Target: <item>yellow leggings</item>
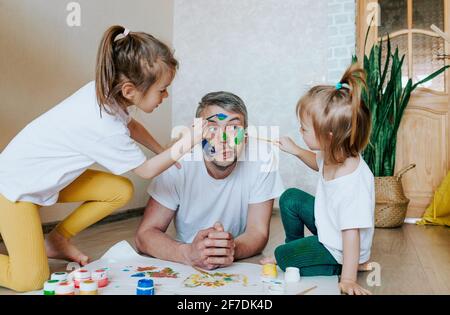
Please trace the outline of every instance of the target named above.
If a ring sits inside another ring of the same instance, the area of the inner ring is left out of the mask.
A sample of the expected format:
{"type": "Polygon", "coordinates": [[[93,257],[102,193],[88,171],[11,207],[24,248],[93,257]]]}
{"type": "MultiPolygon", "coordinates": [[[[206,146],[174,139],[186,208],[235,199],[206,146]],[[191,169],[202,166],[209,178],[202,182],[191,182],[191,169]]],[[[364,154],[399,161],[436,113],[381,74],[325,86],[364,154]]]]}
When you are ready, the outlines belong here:
{"type": "MultiPolygon", "coordinates": [[[[23,292],[41,289],[44,282],[49,278],[49,268],[39,211],[40,206],[27,202],[11,202],[0,194],[0,232],[9,255],[0,255],[0,286],[8,288],[16,291],[23,292]]],[[[133,184],[126,178],[95,170],[88,170],[60,192],[58,203],[79,202],[85,202],[57,226],[56,230],[66,238],[70,238],[86,228],[102,219],[124,205],[133,197],[133,184]]]]}

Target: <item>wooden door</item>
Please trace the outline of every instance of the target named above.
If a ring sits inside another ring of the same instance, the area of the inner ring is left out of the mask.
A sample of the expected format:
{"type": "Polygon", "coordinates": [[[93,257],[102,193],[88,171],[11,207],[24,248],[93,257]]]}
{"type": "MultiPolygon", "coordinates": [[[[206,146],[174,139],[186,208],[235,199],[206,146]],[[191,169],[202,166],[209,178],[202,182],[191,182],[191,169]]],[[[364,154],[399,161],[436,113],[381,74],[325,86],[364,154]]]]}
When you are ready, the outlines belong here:
{"type": "MultiPolygon", "coordinates": [[[[396,171],[414,162],[418,166],[404,176],[403,181],[406,196],[411,200],[408,210],[408,217],[421,217],[429,204],[436,189],[450,169],[450,156],[449,71],[424,86],[419,87],[414,93],[404,115],[398,135],[397,142],[396,171]]],[[[369,35],[366,52],[370,50],[373,44],[389,33],[393,47],[398,46],[401,53],[406,55],[403,73],[405,82],[410,76],[415,83],[446,64],[448,60],[442,56],[449,53],[450,44],[431,30],[430,26],[434,24],[446,32],[450,34],[449,16],[450,0],[358,0],[357,36],[358,54],[362,58],[365,37],[368,25],[372,20],[374,24],[369,35]]]]}

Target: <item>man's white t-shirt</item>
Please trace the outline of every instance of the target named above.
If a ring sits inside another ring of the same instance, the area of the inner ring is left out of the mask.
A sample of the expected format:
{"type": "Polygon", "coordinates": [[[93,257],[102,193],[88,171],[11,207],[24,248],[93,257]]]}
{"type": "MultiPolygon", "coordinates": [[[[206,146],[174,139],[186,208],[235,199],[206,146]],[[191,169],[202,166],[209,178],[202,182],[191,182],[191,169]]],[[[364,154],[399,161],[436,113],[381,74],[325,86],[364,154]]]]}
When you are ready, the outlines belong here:
{"type": "MultiPolygon", "coordinates": [[[[185,243],[191,243],[199,231],[213,226],[218,221],[223,224],[224,229],[236,237],[243,233],[246,229],[249,204],[255,204],[279,197],[282,193],[284,188],[277,168],[277,159],[273,159],[273,154],[267,155],[258,161],[238,160],[236,167],[230,175],[224,179],[214,179],[208,173],[202,157],[202,146],[196,146],[193,153],[187,155],[181,160],[182,168],[172,167],[154,179],[149,187],[148,192],[157,202],[169,209],[176,211],[175,222],[178,240],[185,243]],[[194,160],[193,156],[197,156],[197,161],[194,160]]],[[[263,144],[258,142],[251,142],[246,148],[245,157],[249,156],[249,151],[254,149],[254,143],[263,144]]]]}
{"type": "Polygon", "coordinates": [[[31,202],[39,205],[46,206],[57,203],[59,192],[72,182],[94,163],[98,163],[116,175],[122,174],[139,166],[146,161],[146,156],[130,136],[127,126],[131,118],[122,111],[115,115],[111,115],[104,111],[100,112],[95,93],[95,82],[90,82],[68,98],[27,125],[9,144],[0,155],[0,193],[12,202],[21,201],[31,202]]]}
{"type": "Polygon", "coordinates": [[[370,169],[362,157],[360,155],[360,162],[356,170],[350,174],[332,180],[326,181],[323,176],[323,158],[321,153],[317,153],[317,161],[319,168],[319,178],[315,200],[315,207],[314,212],[319,241],[323,244],[340,265],[343,261],[343,248],[342,231],[350,229],[360,229],[360,258],[359,263],[364,263],[368,261],[370,257],[371,248],[374,231],[374,218],[375,200],[374,177],[370,169]]]}

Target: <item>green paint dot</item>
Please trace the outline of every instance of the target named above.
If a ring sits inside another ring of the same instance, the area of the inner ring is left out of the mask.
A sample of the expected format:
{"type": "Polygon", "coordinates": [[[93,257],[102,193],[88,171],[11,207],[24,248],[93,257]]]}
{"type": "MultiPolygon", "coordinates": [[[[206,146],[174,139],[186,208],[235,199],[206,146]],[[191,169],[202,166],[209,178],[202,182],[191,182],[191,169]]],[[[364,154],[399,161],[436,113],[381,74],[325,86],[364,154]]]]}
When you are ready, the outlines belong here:
{"type": "Polygon", "coordinates": [[[245,136],[244,129],[240,128],[235,139],[235,144],[238,145],[242,143],[244,139],[245,136]]]}
{"type": "Polygon", "coordinates": [[[223,136],[223,141],[227,141],[227,135],[224,131],[223,136]]]}

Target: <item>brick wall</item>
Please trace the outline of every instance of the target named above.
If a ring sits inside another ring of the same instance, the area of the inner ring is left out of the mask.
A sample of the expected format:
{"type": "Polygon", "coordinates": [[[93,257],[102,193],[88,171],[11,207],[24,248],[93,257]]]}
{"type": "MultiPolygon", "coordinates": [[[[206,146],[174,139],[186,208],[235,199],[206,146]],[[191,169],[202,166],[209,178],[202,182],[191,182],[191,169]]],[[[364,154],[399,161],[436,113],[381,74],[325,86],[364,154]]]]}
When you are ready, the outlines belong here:
{"type": "Polygon", "coordinates": [[[327,81],[332,82],[338,82],[347,66],[351,63],[351,56],[355,54],[356,32],[355,20],[356,16],[356,4],[355,0],[328,0],[328,27],[327,31],[328,43],[328,60],[327,81]]]}

